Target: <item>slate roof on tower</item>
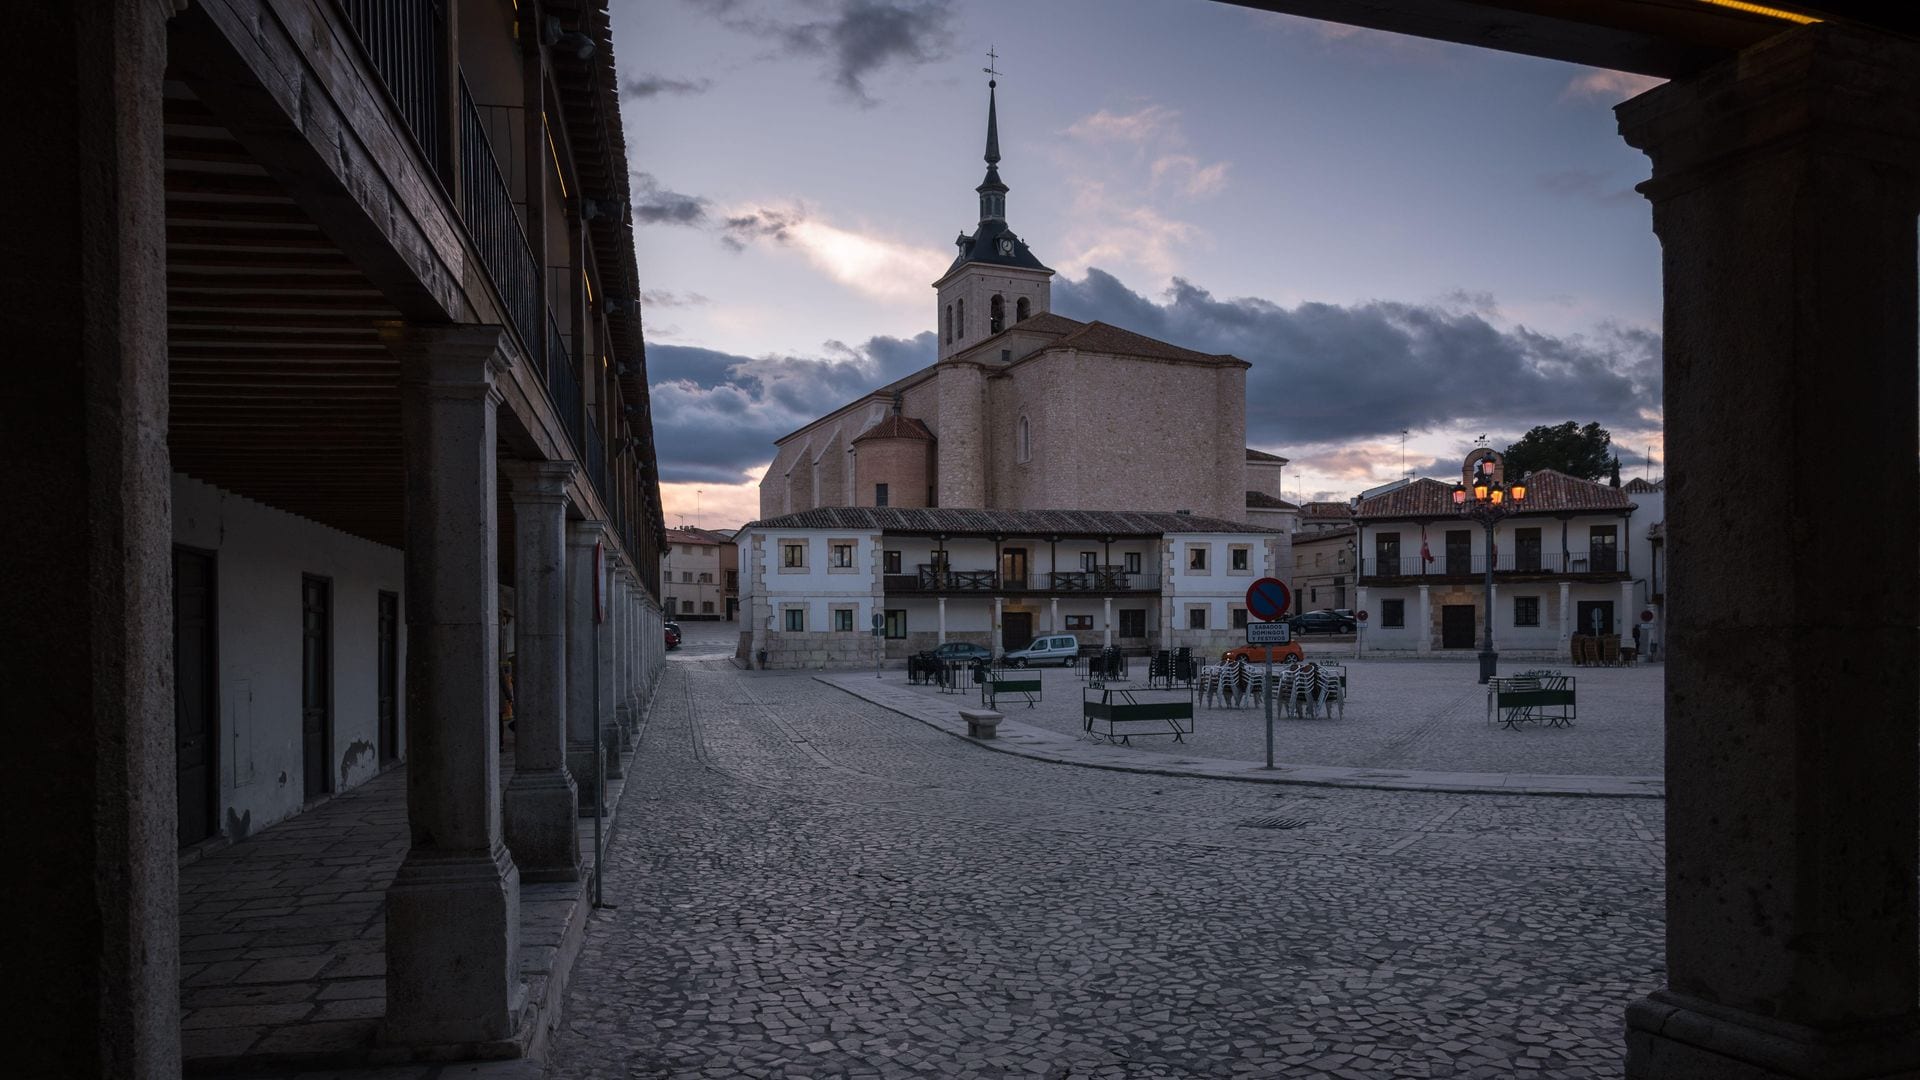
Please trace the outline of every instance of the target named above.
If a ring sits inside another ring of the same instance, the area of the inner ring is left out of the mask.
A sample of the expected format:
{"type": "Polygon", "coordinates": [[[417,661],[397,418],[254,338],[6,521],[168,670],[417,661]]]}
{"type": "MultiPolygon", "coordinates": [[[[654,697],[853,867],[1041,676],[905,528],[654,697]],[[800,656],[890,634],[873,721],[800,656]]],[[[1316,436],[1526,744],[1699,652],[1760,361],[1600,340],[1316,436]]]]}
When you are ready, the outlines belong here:
{"type": "Polygon", "coordinates": [[[974,234],[959,234],[955,242],[960,252],[945,274],[950,274],[969,263],[978,263],[1016,267],[1052,273],[1051,269],[1040,262],[1033,254],[1026,243],[1017,236],[1004,221],[982,221],[974,234]],[[1008,254],[1000,253],[998,241],[1003,236],[1012,239],[1012,251],[1008,254]]]}

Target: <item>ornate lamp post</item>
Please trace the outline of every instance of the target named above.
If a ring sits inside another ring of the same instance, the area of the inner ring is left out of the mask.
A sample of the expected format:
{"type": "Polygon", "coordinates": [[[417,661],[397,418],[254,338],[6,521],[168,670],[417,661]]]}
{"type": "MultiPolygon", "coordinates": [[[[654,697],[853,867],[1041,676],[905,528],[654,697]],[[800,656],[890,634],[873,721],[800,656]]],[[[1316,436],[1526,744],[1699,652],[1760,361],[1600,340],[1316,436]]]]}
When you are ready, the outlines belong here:
{"type": "Polygon", "coordinates": [[[1458,482],[1454,485],[1452,496],[1456,509],[1462,516],[1482,524],[1486,530],[1485,625],[1482,651],[1478,654],[1480,664],[1479,683],[1484,684],[1497,674],[1497,654],[1494,650],[1492,630],[1494,618],[1493,586],[1495,524],[1517,511],[1528,495],[1524,478],[1507,484],[1493,478],[1493,459],[1482,459],[1477,465],[1471,488],[1458,482]]]}

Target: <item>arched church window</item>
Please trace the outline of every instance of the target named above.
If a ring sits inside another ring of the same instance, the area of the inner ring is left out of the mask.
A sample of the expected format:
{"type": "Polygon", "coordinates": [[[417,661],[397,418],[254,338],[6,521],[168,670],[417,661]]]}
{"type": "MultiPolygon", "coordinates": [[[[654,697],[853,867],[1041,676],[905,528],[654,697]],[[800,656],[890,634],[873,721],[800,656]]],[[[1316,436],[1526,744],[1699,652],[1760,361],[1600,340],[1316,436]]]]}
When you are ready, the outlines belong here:
{"type": "Polygon", "coordinates": [[[1029,461],[1031,456],[1031,433],[1029,419],[1022,415],[1018,421],[1016,440],[1016,461],[1021,462],[1029,461]]]}
{"type": "Polygon", "coordinates": [[[964,340],[966,333],[965,305],[964,299],[957,300],[956,311],[955,331],[957,339],[964,340]]]}
{"type": "Polygon", "coordinates": [[[946,342],[950,344],[954,341],[954,312],[953,305],[948,304],[944,312],[944,337],[946,342]]]}
{"type": "Polygon", "coordinates": [[[990,333],[996,334],[1005,329],[1005,309],[1004,298],[999,294],[995,294],[990,300],[990,333]]]}
{"type": "Polygon", "coordinates": [[[1031,312],[1029,299],[1025,297],[1020,297],[1016,303],[1016,322],[1023,322],[1029,318],[1031,312]]]}

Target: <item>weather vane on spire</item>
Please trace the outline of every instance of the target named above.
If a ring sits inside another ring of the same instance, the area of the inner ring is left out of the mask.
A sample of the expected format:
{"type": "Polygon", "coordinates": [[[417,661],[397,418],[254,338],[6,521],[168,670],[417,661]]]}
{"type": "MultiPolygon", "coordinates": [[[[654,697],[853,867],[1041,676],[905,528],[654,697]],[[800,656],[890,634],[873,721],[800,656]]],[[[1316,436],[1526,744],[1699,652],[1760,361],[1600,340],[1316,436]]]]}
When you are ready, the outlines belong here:
{"type": "Polygon", "coordinates": [[[988,53],[989,59],[989,65],[981,70],[991,76],[990,85],[994,85],[1001,73],[996,70],[997,60],[997,52],[994,51],[994,46],[991,45],[988,53]]]}

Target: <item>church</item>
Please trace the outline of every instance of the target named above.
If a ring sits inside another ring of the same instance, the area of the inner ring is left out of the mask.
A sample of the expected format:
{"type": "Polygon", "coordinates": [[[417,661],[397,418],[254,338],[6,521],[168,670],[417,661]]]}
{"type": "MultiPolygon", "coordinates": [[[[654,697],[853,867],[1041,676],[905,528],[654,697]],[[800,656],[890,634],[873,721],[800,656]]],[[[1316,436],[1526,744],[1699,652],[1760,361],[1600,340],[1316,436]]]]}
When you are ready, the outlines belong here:
{"type": "Polygon", "coordinates": [[[1280,498],[1283,458],[1245,447],[1246,361],[1230,355],[1202,353],[1104,323],[1076,321],[1051,311],[1051,270],[1007,223],[1008,185],[1000,179],[996,85],[990,81],[983,181],[978,186],[979,219],[974,231],[957,236],[955,260],[934,284],[937,362],[826,414],[777,441],[777,455],[760,484],[760,516],[770,518],[825,507],[873,507],[1166,512],[1286,528],[1291,507],[1280,498]]]}

